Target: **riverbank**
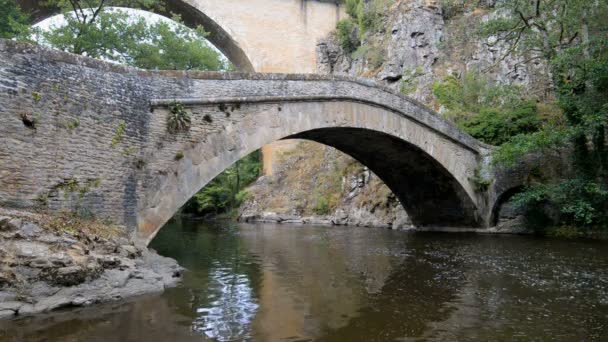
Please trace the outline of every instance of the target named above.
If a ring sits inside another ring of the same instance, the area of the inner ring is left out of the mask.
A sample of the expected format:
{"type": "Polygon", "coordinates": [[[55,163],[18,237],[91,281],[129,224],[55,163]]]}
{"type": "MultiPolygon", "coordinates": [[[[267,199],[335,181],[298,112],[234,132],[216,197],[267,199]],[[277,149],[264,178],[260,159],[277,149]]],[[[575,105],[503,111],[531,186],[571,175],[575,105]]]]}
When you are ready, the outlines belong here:
{"type": "Polygon", "coordinates": [[[123,230],[110,224],[90,219],[83,219],[69,213],[55,214],[36,213],[0,208],[0,320],[21,317],[66,307],[75,307],[120,300],[145,294],[162,292],[166,288],[174,286],[180,281],[183,269],[175,260],[158,255],[155,251],[135,244],[122,234],[123,230]]]}

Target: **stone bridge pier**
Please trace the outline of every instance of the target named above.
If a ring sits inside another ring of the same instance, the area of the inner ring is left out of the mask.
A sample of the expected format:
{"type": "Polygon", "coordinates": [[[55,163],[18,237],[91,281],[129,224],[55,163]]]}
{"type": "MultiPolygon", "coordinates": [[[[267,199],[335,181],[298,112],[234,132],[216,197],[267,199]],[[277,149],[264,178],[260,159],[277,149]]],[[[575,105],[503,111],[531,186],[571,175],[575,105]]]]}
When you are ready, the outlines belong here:
{"type": "Polygon", "coordinates": [[[489,226],[495,200],[501,193],[479,190],[472,180],[489,149],[421,104],[363,79],[312,75],[194,72],[165,72],[145,71],[11,41],[0,40],[0,202],[2,206],[56,210],[81,208],[125,226],[134,237],[147,243],[188,199],[227,167],[263,145],[285,138],[308,139],[332,146],[354,157],[377,174],[398,197],[416,226],[425,227],[480,228],[489,226]],[[173,102],[182,103],[192,118],[190,129],[175,133],[167,129],[167,118],[173,102]]]}

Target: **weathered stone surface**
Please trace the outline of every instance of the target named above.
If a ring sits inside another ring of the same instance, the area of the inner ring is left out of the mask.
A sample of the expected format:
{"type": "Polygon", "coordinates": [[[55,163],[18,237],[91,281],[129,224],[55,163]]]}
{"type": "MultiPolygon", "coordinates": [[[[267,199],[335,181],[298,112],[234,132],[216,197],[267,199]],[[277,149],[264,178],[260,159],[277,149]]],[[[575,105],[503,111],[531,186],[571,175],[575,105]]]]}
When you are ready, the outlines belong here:
{"type": "Polygon", "coordinates": [[[112,218],[129,227],[142,239],[149,241],[160,227],[200,188],[228,166],[252,151],[270,142],[287,137],[315,140],[347,152],[370,167],[394,192],[408,210],[415,225],[483,226],[486,207],[469,181],[486,147],[417,102],[366,80],[319,75],[241,74],[193,72],[159,72],[143,71],[9,41],[0,41],[0,63],[12,66],[0,70],[0,77],[7,91],[0,94],[0,111],[6,124],[0,127],[0,159],[8,161],[0,165],[0,203],[11,203],[26,207],[44,205],[53,210],[78,207],[88,209],[98,216],[112,218]],[[193,122],[190,131],[172,135],[166,132],[167,105],[175,98],[184,103],[192,114],[193,122]],[[40,113],[35,129],[25,126],[19,116],[21,112],[40,113]],[[79,127],[66,129],[61,123],[78,117],[79,127]],[[185,158],[175,161],[176,152],[182,152],[185,158]]]}
{"type": "MultiPolygon", "coordinates": [[[[0,319],[33,314],[53,310],[67,306],[80,306],[126,298],[136,295],[162,291],[166,288],[177,284],[181,278],[183,270],[175,260],[161,256],[141,246],[125,245],[117,245],[129,241],[122,238],[113,238],[106,240],[93,236],[78,235],[78,239],[66,244],[56,243],[70,238],[59,232],[49,232],[24,219],[23,226],[37,226],[40,232],[34,235],[29,235],[28,240],[16,235],[11,238],[0,241],[0,319]],[[105,245],[106,254],[100,254],[95,245],[105,245]]],[[[27,216],[28,212],[8,211],[0,208],[1,211],[27,216]]]]}
{"type": "Polygon", "coordinates": [[[16,314],[14,311],[10,310],[0,310],[0,319],[6,319],[14,317],[16,314]]]}
{"type": "Polygon", "coordinates": [[[24,223],[20,228],[18,232],[18,235],[22,238],[30,238],[38,236],[42,231],[42,230],[38,225],[31,223],[24,223]]]}
{"type": "Polygon", "coordinates": [[[15,256],[19,258],[46,258],[50,254],[50,250],[48,246],[42,243],[37,242],[23,241],[16,241],[12,243],[12,247],[15,251],[15,256]]]}

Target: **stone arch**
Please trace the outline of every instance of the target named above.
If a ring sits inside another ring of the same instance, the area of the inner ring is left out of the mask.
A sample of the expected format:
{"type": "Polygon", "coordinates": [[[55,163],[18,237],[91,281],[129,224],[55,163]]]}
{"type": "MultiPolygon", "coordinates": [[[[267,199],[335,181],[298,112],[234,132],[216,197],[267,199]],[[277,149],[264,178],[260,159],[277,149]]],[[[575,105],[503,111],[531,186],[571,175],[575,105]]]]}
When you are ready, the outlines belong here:
{"type": "MultiPolygon", "coordinates": [[[[354,157],[375,172],[397,196],[416,225],[430,227],[478,227],[484,224],[477,201],[476,193],[468,180],[477,159],[477,152],[465,148],[457,142],[441,136],[429,128],[406,119],[401,115],[382,107],[360,102],[342,100],[277,102],[272,100],[261,103],[207,105],[192,109],[195,115],[207,117],[209,121],[219,120],[226,115],[227,108],[239,108],[230,117],[236,116],[239,111],[244,112],[243,116],[225,125],[222,131],[208,135],[202,140],[183,146],[178,143],[173,148],[183,152],[184,157],[164,170],[147,186],[138,211],[138,237],[148,243],[159,230],[189,198],[221,172],[241,158],[264,145],[277,140],[295,138],[316,141],[336,148],[354,157]]],[[[152,115],[162,120],[167,111],[156,109],[152,115]]]]}
{"type": "MultiPolygon", "coordinates": [[[[201,25],[211,34],[206,38],[223,53],[233,64],[237,70],[247,72],[254,72],[254,67],[249,58],[242,48],[228,32],[228,31],[210,17],[192,5],[185,1],[177,0],[165,0],[165,8],[161,11],[155,13],[170,18],[173,13],[180,15],[187,26],[192,27],[201,25]]],[[[17,0],[23,10],[29,13],[33,22],[37,23],[53,16],[59,12],[56,8],[41,6],[39,0],[17,0]]]]}
{"type": "Polygon", "coordinates": [[[518,185],[504,191],[498,195],[491,210],[490,214],[490,218],[489,222],[491,226],[497,226],[503,206],[515,195],[523,191],[524,189],[524,185],[518,185]]]}

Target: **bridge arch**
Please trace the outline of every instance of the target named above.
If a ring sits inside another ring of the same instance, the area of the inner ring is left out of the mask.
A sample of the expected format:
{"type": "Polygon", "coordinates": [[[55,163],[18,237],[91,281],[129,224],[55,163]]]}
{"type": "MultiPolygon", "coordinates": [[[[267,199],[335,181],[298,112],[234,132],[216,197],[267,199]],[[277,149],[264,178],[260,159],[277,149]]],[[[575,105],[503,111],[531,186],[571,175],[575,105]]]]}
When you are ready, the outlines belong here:
{"type": "MultiPolygon", "coordinates": [[[[202,25],[206,31],[210,33],[207,39],[224,54],[237,70],[248,72],[253,72],[254,68],[248,56],[227,30],[210,17],[190,4],[184,1],[170,0],[166,2],[166,7],[161,11],[155,13],[171,19],[172,13],[180,15],[185,25],[192,28],[202,25]]],[[[33,23],[38,23],[53,16],[58,14],[58,9],[46,6],[41,6],[39,1],[35,0],[19,0],[19,4],[26,13],[30,13],[33,23]]]]}
{"type": "MultiPolygon", "coordinates": [[[[473,171],[469,168],[476,159],[476,153],[451,140],[436,134],[426,127],[405,119],[401,114],[373,104],[356,101],[329,99],[300,99],[290,101],[278,101],[272,98],[249,104],[246,99],[211,101],[183,100],[197,118],[205,117],[212,122],[224,120],[228,112],[235,120],[225,125],[222,131],[209,135],[203,140],[188,144],[184,150],[179,150],[184,157],[160,172],[161,176],[145,194],[138,213],[138,237],[149,242],[161,227],[200,189],[226,168],[253,151],[276,140],[293,138],[310,140],[334,147],[352,156],[378,175],[397,196],[416,226],[427,227],[483,227],[483,220],[479,212],[475,190],[471,187],[469,179],[473,171]]],[[[166,116],[166,109],[156,107],[153,115],[162,121],[166,116]]],[[[178,145],[167,149],[182,148],[183,144],[178,145]]]]}
{"type": "MultiPolygon", "coordinates": [[[[235,66],[237,70],[247,72],[285,72],[314,73],[316,69],[316,46],[318,41],[335,29],[337,22],[346,16],[344,9],[339,0],[163,0],[164,8],[156,13],[170,18],[172,13],[180,15],[187,26],[194,27],[201,24],[210,34],[208,40],[218,48],[235,66]]],[[[39,0],[17,0],[22,9],[29,13],[34,22],[39,22],[58,13],[56,8],[41,5],[39,0]]]]}

